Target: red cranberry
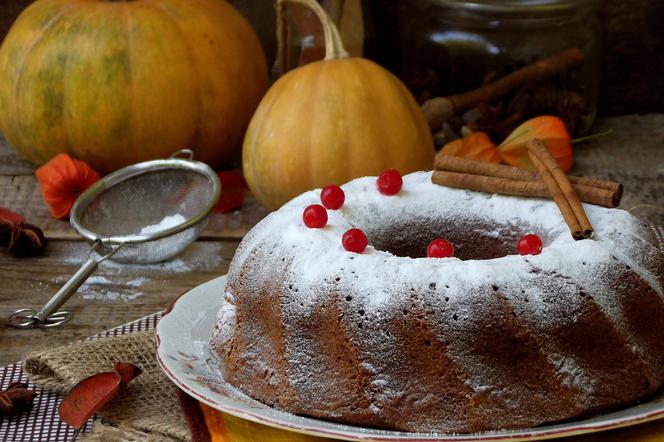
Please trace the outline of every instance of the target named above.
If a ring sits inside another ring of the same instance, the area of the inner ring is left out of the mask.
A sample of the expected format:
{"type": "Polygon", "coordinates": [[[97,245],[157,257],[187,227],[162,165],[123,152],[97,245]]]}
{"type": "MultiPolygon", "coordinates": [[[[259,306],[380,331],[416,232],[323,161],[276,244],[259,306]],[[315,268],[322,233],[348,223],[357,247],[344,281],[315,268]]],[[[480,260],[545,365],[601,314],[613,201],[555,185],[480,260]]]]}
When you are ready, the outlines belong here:
{"type": "Polygon", "coordinates": [[[434,258],[446,258],[454,256],[454,246],[448,241],[444,239],[438,238],[431,241],[427,247],[427,257],[434,258]]]}
{"type": "Polygon", "coordinates": [[[316,204],[306,207],[303,213],[303,220],[305,225],[310,228],[321,228],[325,226],[327,222],[328,218],[326,209],[323,206],[316,204]]]}
{"type": "Polygon", "coordinates": [[[328,209],[332,210],[336,210],[340,208],[343,204],[345,200],[345,195],[343,191],[340,186],[334,185],[328,185],[323,188],[321,192],[321,201],[323,205],[328,209]]]}
{"type": "Polygon", "coordinates": [[[368,245],[368,240],[365,234],[361,229],[357,228],[352,228],[344,233],[342,240],[342,244],[345,250],[356,253],[362,253],[368,245]]]}
{"type": "Polygon", "coordinates": [[[403,182],[401,174],[397,170],[393,169],[388,169],[379,176],[377,180],[377,184],[379,192],[385,195],[395,195],[400,192],[403,182]]]}
{"type": "Polygon", "coordinates": [[[541,253],[542,249],[542,242],[540,238],[534,234],[527,234],[521,238],[518,242],[518,248],[520,255],[537,255],[541,253]]]}

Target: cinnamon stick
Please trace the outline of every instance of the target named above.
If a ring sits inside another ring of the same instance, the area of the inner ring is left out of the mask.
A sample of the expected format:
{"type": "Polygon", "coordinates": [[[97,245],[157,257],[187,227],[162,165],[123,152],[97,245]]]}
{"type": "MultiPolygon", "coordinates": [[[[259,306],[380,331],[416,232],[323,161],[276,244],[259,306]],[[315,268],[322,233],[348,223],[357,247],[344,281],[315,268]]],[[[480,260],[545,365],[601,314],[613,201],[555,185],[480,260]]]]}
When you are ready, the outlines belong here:
{"type": "MultiPolygon", "coordinates": [[[[463,171],[458,172],[445,170],[435,170],[432,175],[432,182],[444,186],[490,193],[498,193],[512,195],[536,197],[551,197],[548,188],[542,181],[530,181],[514,179],[499,176],[474,174],[463,171]]],[[[617,194],[608,190],[588,186],[580,184],[572,184],[581,201],[606,207],[616,207],[620,201],[616,199],[617,194]]]]}
{"type": "Polygon", "coordinates": [[[584,59],[583,53],[579,48],[573,47],[562,51],[552,56],[544,58],[504,76],[493,82],[471,91],[450,97],[456,114],[460,113],[480,103],[489,103],[508,94],[515,89],[525,84],[555,75],[559,73],[568,71],[582,63],[584,59]]]}
{"type": "Polygon", "coordinates": [[[580,201],[569,180],[549,151],[545,144],[540,139],[533,139],[527,143],[529,156],[539,173],[541,179],[548,187],[552,197],[559,207],[564,218],[570,228],[575,239],[590,238],[593,233],[593,229],[580,201]]]}
{"type": "Polygon", "coordinates": [[[584,57],[583,52],[578,48],[572,47],[546,58],[541,59],[531,64],[521,68],[497,80],[470,91],[452,96],[432,98],[423,104],[422,109],[431,128],[436,130],[447,120],[454,115],[458,115],[480,103],[489,103],[505,96],[525,84],[543,79],[565,72],[569,71],[583,63],[584,57]]]}
{"type": "MultiPolygon", "coordinates": [[[[498,184],[506,194],[541,197],[549,196],[546,186],[539,180],[539,176],[536,171],[505,165],[473,160],[461,157],[447,155],[443,156],[439,155],[435,161],[435,169],[447,173],[434,173],[432,181],[439,184],[457,188],[463,188],[460,183],[464,182],[468,189],[487,192],[499,192],[495,186],[498,182],[494,180],[482,182],[483,178],[488,177],[503,178],[514,182],[498,184]],[[459,178],[460,174],[470,174],[469,178],[459,178]],[[522,184],[518,181],[528,182],[528,184],[522,184]]],[[[623,191],[622,184],[616,182],[584,177],[568,176],[580,199],[585,202],[611,208],[619,206],[623,191]]]]}

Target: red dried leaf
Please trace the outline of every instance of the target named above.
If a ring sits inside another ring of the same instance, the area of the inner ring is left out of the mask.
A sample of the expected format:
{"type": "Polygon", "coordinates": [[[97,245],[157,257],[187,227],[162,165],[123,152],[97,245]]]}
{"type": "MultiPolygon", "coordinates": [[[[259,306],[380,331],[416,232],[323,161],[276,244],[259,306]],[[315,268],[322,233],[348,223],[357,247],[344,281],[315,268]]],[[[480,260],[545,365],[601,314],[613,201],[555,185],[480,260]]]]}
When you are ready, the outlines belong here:
{"type": "Polygon", "coordinates": [[[96,374],[85,379],[80,382],[69,392],[60,405],[59,410],[60,418],[65,422],[75,428],[80,428],[84,426],[89,419],[116,395],[119,390],[122,383],[122,376],[114,371],[112,372],[104,372],[96,374]]]}
{"type": "Polygon", "coordinates": [[[224,171],[218,173],[221,183],[221,194],[219,202],[215,208],[215,212],[220,213],[225,213],[238,208],[243,204],[245,197],[245,192],[247,188],[246,182],[243,176],[234,171],[224,171]]]}
{"type": "Polygon", "coordinates": [[[114,365],[114,370],[121,376],[123,385],[128,385],[131,381],[142,373],[142,370],[134,364],[126,362],[119,362],[114,365]]]}
{"type": "Polygon", "coordinates": [[[99,174],[83,161],[71,158],[68,154],[61,153],[57,155],[46,164],[36,170],[35,174],[39,182],[43,198],[47,204],[53,217],[57,219],[62,219],[68,217],[71,208],[79,195],[100,178],[99,174]]]}
{"type": "Polygon", "coordinates": [[[141,373],[141,369],[128,362],[115,363],[114,371],[98,373],[83,380],[73,387],[63,400],[58,410],[61,419],[73,427],[78,429],[83,427],[89,419],[115,397],[123,385],[127,385],[132,379],[141,373]]]}
{"type": "Polygon", "coordinates": [[[18,223],[25,222],[25,219],[20,215],[16,213],[5,208],[0,207],[0,218],[2,218],[11,222],[18,223]]]}

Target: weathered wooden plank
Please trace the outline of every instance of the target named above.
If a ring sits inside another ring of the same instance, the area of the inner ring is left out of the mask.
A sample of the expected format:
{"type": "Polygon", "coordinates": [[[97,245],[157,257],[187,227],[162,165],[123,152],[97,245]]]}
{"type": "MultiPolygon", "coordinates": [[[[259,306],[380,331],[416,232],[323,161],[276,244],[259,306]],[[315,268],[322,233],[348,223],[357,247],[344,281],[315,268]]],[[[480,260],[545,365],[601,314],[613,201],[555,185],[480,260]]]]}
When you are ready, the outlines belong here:
{"type": "Polygon", "coordinates": [[[642,207],[632,212],[646,222],[664,226],[664,147],[664,114],[651,114],[649,115],[632,115],[600,119],[593,130],[598,133],[608,129],[613,129],[613,134],[574,146],[574,166],[571,173],[598,177],[617,181],[623,183],[625,191],[620,207],[628,211],[638,206],[646,205],[654,207],[642,207]]]}
{"type": "Polygon", "coordinates": [[[102,263],[97,271],[63,307],[75,313],[72,322],[61,328],[49,330],[18,330],[6,326],[7,317],[17,308],[26,307],[39,309],[62,285],[76,270],[85,258],[88,247],[83,242],[54,241],[49,244],[43,257],[19,259],[10,256],[4,249],[0,249],[0,324],[0,366],[19,360],[26,351],[46,345],[57,345],[90,335],[163,309],[177,296],[206,281],[226,273],[238,241],[202,241],[195,243],[174,259],[160,264],[142,265],[127,265],[108,262],[102,263]]]}
{"type": "Polygon", "coordinates": [[[35,168],[31,163],[19,155],[12,149],[4,136],[0,132],[0,176],[7,175],[13,176],[15,175],[32,174],[35,168]]]}
{"type": "MultiPolygon", "coordinates": [[[[53,239],[67,239],[76,240],[81,238],[67,221],[60,221],[52,218],[48,209],[42,198],[39,186],[33,175],[19,175],[17,176],[0,176],[0,207],[4,207],[23,215],[29,222],[42,228],[47,237],[53,239]]],[[[202,234],[201,239],[240,238],[269,212],[262,208],[249,192],[246,201],[241,209],[225,214],[213,214],[207,227],[202,234]]]]}

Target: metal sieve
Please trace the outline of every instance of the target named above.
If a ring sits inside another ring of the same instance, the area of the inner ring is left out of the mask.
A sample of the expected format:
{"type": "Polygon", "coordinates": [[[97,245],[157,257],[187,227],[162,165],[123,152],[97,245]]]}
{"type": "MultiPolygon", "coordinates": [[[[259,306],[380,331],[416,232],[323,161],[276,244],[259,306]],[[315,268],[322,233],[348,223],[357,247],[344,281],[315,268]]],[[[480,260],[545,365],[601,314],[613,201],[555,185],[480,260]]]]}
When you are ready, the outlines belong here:
{"type": "Polygon", "coordinates": [[[62,325],[73,317],[70,311],[57,311],[95,271],[100,263],[107,259],[122,263],[148,264],[166,260],[178,254],[195,240],[205,226],[207,219],[220,197],[221,185],[217,174],[206,164],[193,160],[193,151],[181,149],[169,158],[145,162],[126,167],[110,174],[94,184],[79,196],[72,208],[70,215],[70,223],[91,245],[86,262],[38,312],[28,308],[17,309],[9,318],[8,325],[19,328],[41,327],[46,328],[62,325]]]}

